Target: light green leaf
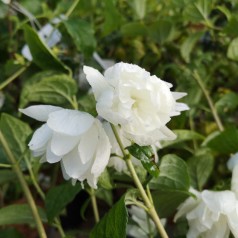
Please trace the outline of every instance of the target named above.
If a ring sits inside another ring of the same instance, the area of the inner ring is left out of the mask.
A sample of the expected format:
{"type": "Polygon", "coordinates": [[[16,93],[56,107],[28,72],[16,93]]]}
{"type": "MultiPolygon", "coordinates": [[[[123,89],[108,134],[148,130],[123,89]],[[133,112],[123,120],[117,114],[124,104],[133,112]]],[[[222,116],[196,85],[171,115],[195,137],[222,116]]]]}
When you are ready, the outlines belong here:
{"type": "Polygon", "coordinates": [[[151,146],[139,146],[139,145],[135,143],[130,146],[126,147],[126,148],[130,153],[132,155],[139,160],[140,160],[143,166],[152,176],[157,177],[159,174],[159,169],[156,163],[155,162],[155,157],[154,152],[151,146]]]}
{"type": "Polygon", "coordinates": [[[161,44],[162,44],[170,40],[170,37],[172,33],[173,29],[173,24],[171,21],[165,20],[159,20],[148,27],[148,31],[151,38],[157,42],[161,44]]]}
{"type": "Polygon", "coordinates": [[[95,49],[96,47],[96,40],[94,36],[94,30],[91,24],[85,21],[78,18],[70,18],[63,22],[68,32],[71,36],[77,48],[80,52],[82,52],[87,55],[91,55],[95,49]]]}
{"type": "Polygon", "coordinates": [[[224,28],[224,33],[225,33],[229,36],[234,37],[238,37],[238,27],[237,29],[238,22],[238,18],[236,14],[234,17],[234,14],[231,18],[226,24],[224,28]]]}
{"type": "Polygon", "coordinates": [[[160,169],[160,173],[158,178],[154,178],[150,181],[149,185],[151,189],[157,190],[153,192],[152,195],[153,196],[155,205],[158,211],[160,216],[165,217],[174,212],[177,206],[187,198],[191,194],[188,192],[190,185],[190,181],[186,162],[177,156],[172,154],[170,154],[163,157],[161,162],[160,169]]]}
{"type": "Polygon", "coordinates": [[[227,129],[222,132],[218,133],[210,140],[206,143],[206,145],[216,151],[221,153],[222,154],[227,154],[236,153],[238,150],[238,132],[237,128],[232,127],[227,129]]]}
{"type": "Polygon", "coordinates": [[[228,21],[231,19],[231,13],[228,8],[227,8],[224,6],[217,6],[216,9],[217,9],[223,13],[226,17],[228,21]]]}
{"type": "MultiPolygon", "coordinates": [[[[32,212],[29,206],[25,204],[20,204],[22,205],[11,205],[0,209],[0,226],[6,225],[17,224],[27,224],[34,225],[35,223],[34,216],[33,218],[32,212]]],[[[38,208],[39,214],[43,222],[47,222],[47,220],[43,209],[42,208],[38,208]]]]}
{"type": "Polygon", "coordinates": [[[126,236],[126,227],[128,220],[128,215],[127,210],[125,204],[125,196],[123,196],[109,211],[100,221],[94,228],[90,234],[90,238],[125,238],[126,236]]]}
{"type": "Polygon", "coordinates": [[[52,222],[55,217],[60,214],[60,212],[64,209],[66,205],[70,203],[79,192],[81,190],[81,186],[79,183],[74,186],[69,182],[62,185],[54,187],[50,189],[46,196],[45,205],[47,217],[50,223],[51,222],[52,222]]]}
{"type": "Polygon", "coordinates": [[[171,141],[165,141],[161,143],[161,144],[163,148],[175,145],[179,143],[180,143],[192,140],[203,140],[205,137],[202,135],[196,132],[189,130],[173,130],[173,131],[177,136],[177,138],[175,140],[171,141]]]}
{"type": "Polygon", "coordinates": [[[26,168],[25,163],[23,157],[31,158],[31,155],[29,150],[28,149],[27,144],[27,140],[30,135],[31,135],[32,131],[29,125],[14,117],[4,113],[2,113],[1,116],[0,125],[1,131],[12,153],[16,160],[20,161],[21,168],[26,168]]]}
{"type": "Polygon", "coordinates": [[[133,0],[131,3],[133,9],[135,13],[137,18],[141,20],[142,19],[144,18],[146,10],[146,1],[148,0],[133,0]]]}
{"type": "Polygon", "coordinates": [[[190,62],[190,55],[195,45],[199,39],[202,35],[204,33],[197,33],[189,35],[186,39],[182,44],[180,50],[181,55],[187,64],[188,63],[190,62]]]}
{"type": "Polygon", "coordinates": [[[70,69],[60,61],[46,45],[40,38],[37,33],[30,26],[26,25],[24,27],[24,31],[25,39],[29,47],[31,54],[33,58],[33,62],[41,68],[45,70],[56,70],[60,72],[69,73],[70,73],[70,69]]]}
{"type": "Polygon", "coordinates": [[[193,1],[189,4],[187,6],[184,10],[183,14],[185,19],[190,21],[197,22],[203,21],[207,22],[211,9],[212,5],[212,1],[202,0],[196,0],[198,1],[193,1]]]}
{"type": "Polygon", "coordinates": [[[55,72],[49,71],[44,71],[34,75],[33,78],[29,79],[22,90],[20,98],[20,103],[19,107],[24,108],[28,104],[32,102],[38,102],[48,104],[60,105],[71,102],[73,94],[74,96],[77,90],[77,86],[76,83],[72,78],[65,74],[60,74],[55,72]]]}
{"type": "Polygon", "coordinates": [[[210,152],[206,150],[207,151],[203,151],[203,153],[200,153],[192,157],[188,160],[188,165],[191,182],[192,187],[193,187],[196,189],[201,190],[207,181],[213,170],[214,166],[214,158],[210,152]]]}
{"type": "Polygon", "coordinates": [[[105,169],[102,174],[101,174],[99,178],[98,183],[102,188],[107,189],[112,189],[113,187],[113,186],[110,176],[108,169],[105,169]]]}
{"type": "Polygon", "coordinates": [[[238,61],[238,36],[237,38],[233,39],[229,45],[228,48],[227,53],[227,57],[232,60],[238,61]]]}

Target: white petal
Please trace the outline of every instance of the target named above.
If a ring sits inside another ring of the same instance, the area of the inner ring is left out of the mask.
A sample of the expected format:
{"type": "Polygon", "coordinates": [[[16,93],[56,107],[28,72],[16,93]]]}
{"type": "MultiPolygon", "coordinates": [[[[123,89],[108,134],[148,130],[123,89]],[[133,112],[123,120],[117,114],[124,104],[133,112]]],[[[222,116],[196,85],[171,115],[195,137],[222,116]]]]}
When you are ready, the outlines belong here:
{"type": "Polygon", "coordinates": [[[187,93],[183,92],[172,92],[172,94],[175,100],[181,99],[183,97],[187,95],[187,93]]]}
{"type": "Polygon", "coordinates": [[[69,180],[70,178],[71,177],[67,174],[63,164],[62,159],[60,163],[61,163],[61,168],[63,177],[65,180],[69,180]]]}
{"type": "Polygon", "coordinates": [[[56,155],[61,156],[65,155],[71,151],[79,142],[80,138],[80,136],[71,136],[60,133],[54,132],[52,137],[51,144],[51,151],[56,155]]]}
{"type": "Polygon", "coordinates": [[[35,106],[31,106],[24,109],[19,109],[19,111],[26,115],[39,121],[43,121],[43,122],[47,121],[48,117],[51,112],[53,112],[63,109],[60,107],[48,105],[37,105],[35,106]]]}
{"type": "Polygon", "coordinates": [[[238,238],[238,202],[237,200],[237,204],[233,211],[229,214],[227,215],[228,219],[228,223],[231,231],[235,238],[238,238]]]}
{"type": "Polygon", "coordinates": [[[95,124],[87,131],[87,132],[83,134],[78,147],[79,153],[81,159],[83,164],[87,163],[88,161],[92,159],[93,155],[94,156],[98,141],[98,130],[95,124]]]}
{"type": "Polygon", "coordinates": [[[97,147],[95,158],[91,171],[91,173],[95,175],[97,177],[99,177],[102,172],[103,172],[109,161],[111,149],[111,146],[108,138],[99,120],[96,119],[95,122],[98,128],[99,132],[99,141],[97,147]]]}
{"type": "Polygon", "coordinates": [[[84,112],[82,112],[75,110],[71,110],[65,109],[63,110],[57,111],[50,114],[47,123],[50,128],[54,131],[60,133],[73,136],[77,136],[83,133],[89,129],[93,123],[94,122],[94,118],[89,114],[84,112]]]}
{"type": "Polygon", "coordinates": [[[44,124],[39,128],[37,129],[33,135],[32,139],[31,140],[28,145],[29,145],[30,150],[34,151],[38,151],[45,147],[52,135],[52,130],[46,125],[48,124],[44,124]]]}
{"type": "Polygon", "coordinates": [[[233,210],[236,205],[236,199],[235,194],[231,191],[225,190],[227,191],[219,191],[219,192],[204,190],[202,193],[202,198],[208,207],[208,208],[214,212],[220,212],[224,214],[229,213],[233,210]]]}
{"type": "Polygon", "coordinates": [[[55,154],[51,151],[51,143],[48,143],[47,149],[46,152],[46,158],[47,162],[51,163],[55,163],[60,161],[62,157],[63,156],[59,156],[55,154]]]}
{"type": "Polygon", "coordinates": [[[91,86],[95,96],[96,100],[97,100],[102,93],[109,87],[102,74],[97,70],[93,68],[88,66],[84,66],[83,69],[83,70],[86,75],[86,77],[88,81],[91,86]]]}
{"type": "Polygon", "coordinates": [[[235,166],[238,165],[238,153],[235,154],[228,160],[227,165],[228,169],[232,171],[235,166]]]}
{"type": "Polygon", "coordinates": [[[63,165],[65,169],[67,175],[71,177],[69,178],[79,179],[81,182],[85,177],[85,173],[87,173],[90,168],[92,164],[93,163],[89,163],[83,164],[80,157],[79,156],[78,149],[77,147],[69,153],[63,157],[62,162],[63,165]]]}
{"type": "Polygon", "coordinates": [[[231,185],[231,189],[236,195],[237,200],[238,198],[238,165],[237,165],[233,168],[232,175],[231,185]]]}

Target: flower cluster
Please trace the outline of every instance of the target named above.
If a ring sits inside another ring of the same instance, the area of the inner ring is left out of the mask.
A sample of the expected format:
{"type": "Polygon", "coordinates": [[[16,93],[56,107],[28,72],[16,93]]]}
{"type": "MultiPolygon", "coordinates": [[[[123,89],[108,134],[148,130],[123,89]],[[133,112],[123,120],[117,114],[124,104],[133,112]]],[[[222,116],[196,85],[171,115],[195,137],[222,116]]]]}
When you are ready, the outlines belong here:
{"type": "MultiPolygon", "coordinates": [[[[167,128],[166,125],[172,116],[179,115],[181,111],[189,109],[185,104],[176,102],[176,100],[186,95],[185,93],[176,93],[170,91],[171,84],[165,82],[155,76],[151,76],[148,72],[138,66],[124,63],[118,63],[106,70],[104,76],[96,70],[85,65],[84,69],[87,79],[93,90],[96,101],[96,108],[99,116],[116,126],[121,134],[122,139],[126,146],[130,145],[132,141],[140,145],[149,145],[157,143],[162,140],[170,140],[175,138],[174,133],[167,128]]],[[[91,187],[96,188],[98,179],[101,174],[107,165],[113,166],[120,172],[125,170],[125,162],[114,157],[109,164],[110,153],[114,153],[120,156],[121,153],[111,129],[109,123],[103,127],[100,121],[87,113],[75,110],[70,110],[48,105],[40,105],[38,106],[32,106],[25,109],[20,109],[21,112],[39,121],[45,122],[34,134],[29,144],[29,146],[34,156],[42,156],[41,161],[46,161],[50,163],[60,162],[65,179],[70,179],[82,181],[86,180],[91,187]]],[[[134,159],[133,162],[137,164],[140,162],[134,159]]]]}
{"type": "Polygon", "coordinates": [[[188,198],[179,208],[177,213],[174,219],[175,221],[182,216],[186,215],[186,219],[188,220],[189,228],[187,235],[188,238],[199,238],[197,237],[206,238],[214,237],[219,238],[228,238],[231,232],[235,238],[238,238],[238,195],[237,191],[238,169],[238,154],[235,154],[228,162],[228,167],[232,172],[231,190],[221,191],[210,191],[206,190],[199,192],[193,189],[190,189],[193,194],[196,195],[196,199],[192,197],[188,198]]]}

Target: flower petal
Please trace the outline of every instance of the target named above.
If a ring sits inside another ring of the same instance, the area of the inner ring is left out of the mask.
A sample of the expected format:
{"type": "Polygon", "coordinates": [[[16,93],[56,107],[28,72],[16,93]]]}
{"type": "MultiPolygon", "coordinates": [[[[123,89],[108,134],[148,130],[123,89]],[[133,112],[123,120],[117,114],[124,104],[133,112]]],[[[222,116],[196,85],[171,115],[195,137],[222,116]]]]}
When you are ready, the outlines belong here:
{"type": "Polygon", "coordinates": [[[30,150],[35,151],[36,151],[42,150],[43,147],[45,147],[52,135],[52,130],[46,125],[48,124],[44,124],[39,128],[37,129],[33,135],[32,139],[31,140],[28,145],[29,145],[30,150]]]}
{"type": "Polygon", "coordinates": [[[60,156],[66,155],[68,153],[79,143],[80,137],[81,136],[71,136],[60,133],[54,132],[52,137],[51,144],[51,150],[55,155],[60,156]]]}
{"type": "Polygon", "coordinates": [[[50,163],[54,163],[59,162],[62,158],[62,156],[59,156],[55,154],[51,151],[51,143],[48,143],[48,144],[46,152],[46,161],[50,163]]]}
{"type": "Polygon", "coordinates": [[[71,110],[66,109],[58,111],[57,111],[50,114],[47,123],[50,128],[54,131],[60,133],[72,136],[76,136],[80,135],[86,131],[90,128],[94,121],[94,117],[87,113],[78,111],[76,110],[71,110]]]}
{"type": "Polygon", "coordinates": [[[39,121],[43,121],[43,122],[47,121],[48,117],[51,112],[54,112],[62,109],[61,107],[48,105],[38,105],[34,106],[31,106],[24,109],[19,109],[19,111],[26,115],[39,121]]]}
{"type": "Polygon", "coordinates": [[[227,166],[230,171],[232,171],[236,165],[238,165],[238,153],[234,154],[229,160],[228,159],[227,166]]]}
{"type": "Polygon", "coordinates": [[[88,66],[84,66],[83,69],[83,70],[86,75],[86,77],[88,81],[92,88],[94,95],[96,99],[97,100],[102,93],[103,92],[109,87],[109,86],[105,80],[102,74],[97,70],[93,68],[88,66]]]}

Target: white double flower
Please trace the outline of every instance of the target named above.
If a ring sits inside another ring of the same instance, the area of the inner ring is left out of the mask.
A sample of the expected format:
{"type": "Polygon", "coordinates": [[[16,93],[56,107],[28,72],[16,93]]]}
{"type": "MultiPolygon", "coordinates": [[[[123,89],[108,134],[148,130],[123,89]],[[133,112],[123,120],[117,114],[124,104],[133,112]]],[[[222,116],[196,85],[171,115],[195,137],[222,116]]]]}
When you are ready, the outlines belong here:
{"type": "Polygon", "coordinates": [[[25,109],[20,109],[21,112],[39,121],[46,122],[40,128],[36,130],[29,144],[30,149],[35,157],[42,156],[42,161],[46,161],[50,163],[55,163],[60,161],[63,173],[65,179],[72,179],[82,181],[86,180],[91,187],[96,188],[98,178],[108,164],[111,146],[108,138],[99,120],[96,119],[87,113],[74,110],[64,109],[59,107],[47,105],[41,105],[37,106],[32,106],[25,109]]]}
{"type": "Polygon", "coordinates": [[[151,76],[150,73],[136,65],[124,63],[118,63],[104,71],[104,77],[98,70],[84,65],[84,70],[87,79],[93,90],[95,98],[97,102],[96,106],[98,114],[106,120],[115,125],[120,125],[127,137],[129,139],[140,145],[150,145],[163,140],[171,140],[176,138],[175,134],[165,126],[173,116],[179,115],[181,111],[188,110],[188,106],[185,104],[176,102],[176,100],[181,98],[187,94],[185,93],[170,92],[172,85],[156,77],[155,75],[151,76]]]}

